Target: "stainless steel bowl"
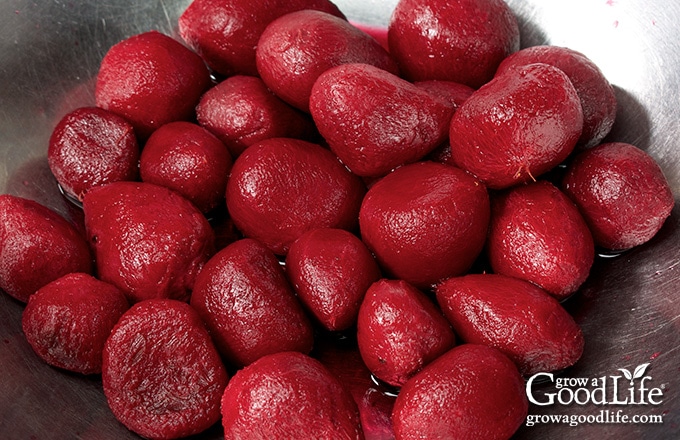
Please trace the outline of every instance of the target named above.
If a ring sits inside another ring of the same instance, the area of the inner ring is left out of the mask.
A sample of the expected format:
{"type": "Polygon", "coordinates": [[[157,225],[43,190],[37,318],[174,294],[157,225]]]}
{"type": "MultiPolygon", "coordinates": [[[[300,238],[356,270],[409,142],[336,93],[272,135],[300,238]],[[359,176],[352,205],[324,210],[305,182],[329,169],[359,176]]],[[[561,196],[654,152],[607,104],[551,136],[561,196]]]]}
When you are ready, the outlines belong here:
{"type": "MultiPolygon", "coordinates": [[[[0,3],[0,191],[34,199],[75,220],[81,213],[61,196],[46,164],[47,140],[54,125],[67,111],[93,102],[93,80],[101,59],[111,45],[126,37],[152,28],[175,35],[177,19],[190,0],[164,0],[145,2],[129,0],[44,1],[8,0],[0,3]]],[[[583,328],[586,340],[585,354],[576,366],[561,374],[568,378],[595,378],[617,376],[649,362],[647,386],[661,389],[659,405],[604,405],[586,404],[531,406],[530,414],[580,416],[586,422],[574,427],[564,423],[540,423],[520,428],[516,438],[529,439],[561,438],[680,439],[680,218],[677,207],[660,232],[651,242],[613,258],[598,258],[587,283],[566,305],[583,328]],[[664,417],[661,424],[600,423],[587,423],[587,418],[608,411],[615,414],[664,417]]],[[[659,0],[507,0],[520,21],[523,46],[548,43],[577,49],[592,59],[615,86],[620,110],[609,140],[630,142],[644,149],[657,160],[669,180],[675,195],[680,195],[680,2],[659,0]]],[[[0,298],[0,437],[7,439],[121,439],[137,437],[117,422],[106,406],[99,379],[69,374],[45,365],[31,350],[22,335],[20,322],[23,306],[3,293],[0,298]]],[[[384,27],[397,0],[339,0],[335,1],[351,20],[373,26],[384,27]]],[[[202,438],[221,438],[217,426],[202,438]]]]}

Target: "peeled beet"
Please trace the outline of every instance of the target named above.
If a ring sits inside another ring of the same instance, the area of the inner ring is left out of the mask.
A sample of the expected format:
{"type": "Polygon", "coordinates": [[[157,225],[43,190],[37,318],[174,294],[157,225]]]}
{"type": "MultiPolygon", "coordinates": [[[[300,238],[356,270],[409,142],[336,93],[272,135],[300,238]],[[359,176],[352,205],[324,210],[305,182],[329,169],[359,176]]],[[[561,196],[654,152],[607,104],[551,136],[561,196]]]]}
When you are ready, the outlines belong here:
{"type": "Polygon", "coordinates": [[[432,361],[453,347],[455,343],[455,338],[452,328],[436,305],[422,292],[404,281],[381,279],[369,288],[359,311],[357,330],[358,347],[365,364],[376,377],[393,386],[400,387],[411,377],[432,361]]]}
{"type": "Polygon", "coordinates": [[[453,163],[475,175],[491,189],[502,189],[534,179],[556,166],[566,159],[573,150],[581,134],[583,123],[583,115],[578,94],[568,78],[561,70],[546,64],[531,64],[509,70],[497,76],[470,96],[454,115],[450,127],[449,138],[453,163]]]}
{"type": "Polygon", "coordinates": [[[303,111],[309,112],[309,99],[312,87],[319,75],[330,68],[341,64],[354,63],[370,64],[398,75],[398,67],[388,53],[375,39],[343,19],[324,12],[312,10],[302,10],[282,16],[270,23],[262,34],[257,44],[256,58],[259,75],[268,87],[286,102],[303,111]]]}
{"type": "Polygon", "coordinates": [[[367,177],[382,176],[399,166],[419,160],[445,140],[453,111],[450,105],[425,91],[389,72],[367,64],[346,64],[329,69],[320,75],[313,87],[310,99],[310,111],[319,131],[334,152],[351,171],[358,175],[367,177]]]}
{"type": "Polygon", "coordinates": [[[476,89],[491,79],[501,61],[510,54],[518,50],[520,37],[517,21],[510,7],[502,0],[399,0],[391,16],[388,31],[388,41],[391,54],[395,57],[404,76],[411,81],[434,80],[447,80],[465,84],[476,89]]]}
{"type": "Polygon", "coordinates": [[[217,422],[220,416],[220,400],[228,379],[226,370],[199,316],[187,303],[169,299],[150,299],[136,304],[124,314],[114,328],[105,345],[103,356],[102,385],[107,401],[112,412],[121,423],[144,438],[155,439],[171,439],[185,437],[203,432],[217,422]]]}
{"type": "Polygon", "coordinates": [[[139,165],[142,181],[164,186],[177,192],[193,203],[202,213],[207,213],[224,203],[224,192],[232,162],[232,158],[224,144],[207,130],[193,123],[182,121],[177,121],[162,126],[152,134],[145,144],[139,165]]]}
{"type": "Polygon", "coordinates": [[[392,417],[396,439],[444,439],[477,440],[508,440],[525,420],[528,410],[528,403],[524,388],[524,381],[512,361],[497,349],[483,345],[465,344],[451,349],[427,366],[403,386],[395,402],[392,417]]]}
{"type": "Polygon", "coordinates": [[[286,257],[286,273],[300,300],[321,325],[331,331],[345,330],[355,324],[362,300],[369,286],[380,278],[381,272],[374,258],[363,242],[355,235],[345,230],[329,228],[319,228],[306,232],[292,244],[286,257]]]}
{"type": "Polygon", "coordinates": [[[211,85],[209,72],[203,61],[197,54],[169,36],[156,31],[150,31],[135,35],[119,42],[109,49],[102,61],[97,77],[95,96],[97,106],[111,111],[127,119],[134,126],[135,132],[144,141],[155,129],[167,123],[178,120],[190,120],[194,115],[194,109],[201,95],[211,85]]]}
{"type": "Polygon", "coordinates": [[[138,176],[139,147],[133,127],[128,121],[114,113],[97,107],[85,107],[74,110],[63,117],[54,129],[50,137],[47,156],[50,169],[64,192],[80,201],[86,191],[92,187],[116,181],[137,180],[138,176]]]}
{"type": "Polygon", "coordinates": [[[595,251],[592,235],[579,211],[572,201],[554,185],[545,180],[534,183],[516,187],[499,194],[492,198],[491,219],[487,244],[487,251],[490,264],[494,272],[526,280],[540,286],[558,299],[564,299],[576,291],[586,279],[594,260],[595,251]]]}
{"type": "Polygon", "coordinates": [[[341,17],[345,17],[332,2],[327,0],[266,0],[262,1],[240,0],[193,0],[181,15],[178,22],[180,35],[187,44],[199,53],[212,69],[225,76],[231,76],[236,74],[257,75],[255,56],[258,40],[268,24],[278,17],[291,12],[306,9],[320,10],[341,17]]]}
{"type": "Polygon", "coordinates": [[[265,355],[282,351],[297,351],[309,354],[313,344],[312,327],[286,278],[282,268],[274,254],[261,243],[252,239],[241,239],[229,245],[217,253],[205,266],[197,277],[190,303],[198,312],[207,326],[220,353],[233,364],[240,366],[250,364],[265,355]]]}
{"type": "Polygon", "coordinates": [[[390,276],[404,280],[420,288],[425,288],[447,277],[462,274],[470,268],[484,246],[489,220],[489,200],[486,187],[469,174],[452,166],[431,162],[421,162],[401,167],[377,182],[368,191],[361,207],[359,218],[362,239],[375,255],[380,265],[390,276]]]}
{"type": "Polygon", "coordinates": [[[204,215],[189,201],[170,189],[149,183],[116,182],[93,189],[86,194],[83,205],[87,235],[94,252],[99,278],[112,284],[123,290],[132,303],[151,298],[170,298],[188,301],[196,275],[214,251],[214,234],[204,215]]]}
{"type": "Polygon", "coordinates": [[[456,332],[465,342],[492,346],[502,351],[516,363],[521,373],[528,376],[540,372],[558,371],[575,364],[583,352],[584,340],[581,330],[574,320],[558,301],[543,290],[529,282],[499,274],[472,274],[461,277],[454,277],[446,280],[436,287],[437,301],[456,332]]]}
{"type": "Polygon", "coordinates": [[[359,440],[363,438],[357,407],[352,396],[332,374],[317,360],[298,352],[283,352],[265,356],[236,373],[225,390],[222,400],[222,420],[225,440],[298,438],[303,439],[338,439],[359,440]]]}
{"type": "Polygon", "coordinates": [[[67,220],[48,208],[32,200],[6,194],[0,196],[0,288],[19,301],[25,302],[40,288],[64,275],[74,272],[91,273],[93,267],[91,254],[86,239],[67,220]]]}
{"type": "Polygon", "coordinates": [[[359,178],[351,173],[339,162],[334,154],[318,145],[296,139],[275,138],[262,141],[248,148],[235,162],[227,185],[226,196],[227,207],[235,225],[245,236],[261,241],[277,254],[285,255],[293,241],[308,230],[321,227],[352,229],[356,227],[359,208],[365,192],[365,186],[359,178]]]}
{"type": "Polygon", "coordinates": [[[202,97],[196,109],[198,122],[221,140],[227,147],[234,158],[238,156],[249,146],[265,139],[283,137],[302,139],[310,139],[317,133],[310,118],[287,104],[269,90],[260,77],[237,75],[224,80],[206,92],[202,97]]]}
{"type": "Polygon", "coordinates": [[[604,144],[579,154],[568,167],[562,183],[563,190],[578,206],[592,232],[595,243],[605,249],[618,250],[626,249],[645,243],[655,236],[671,213],[675,202],[670,186],[659,166],[649,154],[631,144],[617,142],[604,144]]]}

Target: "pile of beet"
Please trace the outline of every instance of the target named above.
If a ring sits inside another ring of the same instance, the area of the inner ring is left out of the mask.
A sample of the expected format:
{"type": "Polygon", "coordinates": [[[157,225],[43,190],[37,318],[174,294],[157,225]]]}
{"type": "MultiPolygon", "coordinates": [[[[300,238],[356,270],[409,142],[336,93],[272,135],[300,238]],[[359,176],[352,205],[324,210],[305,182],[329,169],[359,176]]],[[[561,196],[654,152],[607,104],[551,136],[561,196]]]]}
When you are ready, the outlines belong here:
{"type": "Polygon", "coordinates": [[[507,439],[521,426],[529,410],[522,377],[566,369],[579,361],[585,341],[578,325],[562,305],[586,281],[598,249],[622,251],[645,243],[658,232],[675,203],[669,186],[654,158],[631,144],[604,141],[617,115],[613,88],[591,60],[570,48],[548,46],[521,48],[515,15],[502,0],[401,0],[395,7],[384,44],[355,26],[328,0],[270,1],[194,0],[180,17],[178,38],[150,30],[113,45],[102,61],[95,88],[96,106],[74,109],[55,126],[47,152],[48,163],[64,194],[83,207],[84,223],[80,229],[38,203],[10,195],[0,195],[0,288],[26,305],[21,325],[34,351],[51,366],[83,374],[100,374],[110,410],[127,428],[146,438],[169,439],[199,434],[221,420],[225,438],[450,438],[507,439]],[[392,414],[381,430],[371,426],[375,403],[350,383],[346,369],[377,381],[392,414]],[[341,357],[327,347],[336,344],[352,348],[341,357]]]}

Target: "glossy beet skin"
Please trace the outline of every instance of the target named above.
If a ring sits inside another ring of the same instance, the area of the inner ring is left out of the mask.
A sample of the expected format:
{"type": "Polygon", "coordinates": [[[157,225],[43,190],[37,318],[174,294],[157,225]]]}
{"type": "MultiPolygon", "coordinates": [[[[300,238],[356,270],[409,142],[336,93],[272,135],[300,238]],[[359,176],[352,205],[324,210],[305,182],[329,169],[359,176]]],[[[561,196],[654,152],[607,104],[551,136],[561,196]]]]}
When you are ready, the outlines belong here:
{"type": "Polygon", "coordinates": [[[356,227],[358,212],[365,190],[363,182],[344,167],[331,152],[318,145],[295,139],[274,138],[263,141],[248,148],[235,162],[227,185],[226,196],[227,207],[235,225],[245,236],[259,240],[277,254],[285,255],[290,245],[303,233],[314,228],[327,227],[351,230],[356,227]]]}
{"type": "Polygon", "coordinates": [[[203,432],[219,420],[221,396],[228,380],[227,372],[200,318],[188,304],[170,299],[152,299],[137,303],[123,315],[114,328],[106,343],[103,354],[102,385],[110,409],[118,420],[129,429],[145,438],[154,439],[169,439],[185,437],[203,432]]]}
{"type": "Polygon", "coordinates": [[[369,288],[359,311],[357,327],[357,340],[361,356],[369,370],[379,379],[393,386],[400,387],[411,377],[432,361],[453,347],[455,343],[455,338],[452,328],[436,305],[422,292],[404,281],[381,279],[369,288]]]}
{"type": "Polygon", "coordinates": [[[188,301],[196,275],[214,251],[214,234],[204,215],[190,202],[172,190],[151,183],[118,182],[92,189],[86,194],[83,204],[86,230],[90,244],[94,251],[99,278],[114,285],[123,290],[131,303],[152,298],[170,298],[188,301]]]}
{"type": "Polygon", "coordinates": [[[375,39],[357,28],[345,20],[327,13],[311,10],[303,10],[284,15],[268,25],[259,40],[256,52],[257,67],[260,76],[270,89],[285,101],[301,110],[309,112],[309,99],[313,85],[320,74],[332,67],[343,64],[354,63],[369,64],[398,75],[398,67],[388,53],[375,39]]]}
{"type": "Polygon", "coordinates": [[[569,166],[562,182],[562,189],[578,206],[592,232],[595,244],[605,249],[618,250],[626,249],[643,244],[655,236],[671,213],[675,203],[671,189],[660,167],[650,155],[633,145],[625,143],[606,143],[579,154],[569,166]]]}
{"type": "Polygon", "coordinates": [[[224,191],[233,161],[229,152],[222,142],[205,129],[193,123],[182,121],[178,121],[164,125],[154,132],[145,144],[139,163],[141,178],[145,182],[164,186],[177,192],[193,203],[201,212],[207,213],[224,203],[224,191]]]}
{"type": "Polygon", "coordinates": [[[125,39],[111,47],[102,60],[97,77],[95,96],[97,106],[118,114],[131,122],[138,137],[144,140],[157,128],[167,123],[178,120],[188,120],[194,117],[194,109],[201,95],[210,86],[210,74],[202,59],[195,53],[177,41],[166,35],[155,31],[149,31],[125,39]]]}
{"type": "Polygon", "coordinates": [[[250,364],[265,355],[282,351],[297,351],[309,354],[313,344],[312,327],[284,274],[283,270],[274,254],[262,244],[253,239],[241,239],[220,250],[207,264],[197,277],[190,303],[198,312],[207,326],[221,355],[233,364],[241,366],[250,364]]]}
{"type": "Polygon", "coordinates": [[[534,183],[516,187],[499,194],[492,198],[491,219],[487,244],[487,250],[489,261],[494,272],[526,280],[540,286],[558,299],[563,299],[575,292],[587,278],[594,260],[595,251],[592,235],[579,211],[572,201],[554,185],[545,180],[534,183]]]}
{"type": "Polygon", "coordinates": [[[468,270],[482,250],[486,237],[490,213],[489,200],[486,188],[469,174],[452,166],[430,162],[421,162],[399,168],[373,185],[367,193],[361,207],[359,219],[362,238],[389,276],[404,280],[420,288],[425,288],[447,277],[462,274],[468,270]]]}
{"type": "Polygon", "coordinates": [[[70,273],[44,286],[30,297],[22,316],[22,328],[27,340],[37,355],[50,365],[81,374],[100,374],[102,367],[102,354],[106,340],[114,326],[129,306],[124,293],[114,286],[96,279],[89,274],[79,273],[70,273]]]}
{"type": "Polygon", "coordinates": [[[32,200],[6,194],[0,196],[0,288],[14,298],[25,303],[38,289],[68,273],[77,272],[91,273],[93,268],[92,257],[86,240],[71,223],[52,210],[32,200]]]}
{"type": "Polygon", "coordinates": [[[546,64],[532,64],[507,71],[497,76],[469,97],[456,112],[451,122],[449,137],[453,163],[475,175],[491,189],[501,189],[532,180],[564,161],[573,150],[581,134],[583,117],[579,96],[568,78],[561,70],[546,64]]]}
{"type": "Polygon", "coordinates": [[[545,45],[529,47],[514,53],[507,57],[499,66],[496,75],[501,74],[509,69],[534,63],[546,63],[558,68],[568,76],[580,99],[584,118],[583,130],[576,148],[587,148],[597,145],[610,131],[614,123],[616,115],[617,103],[613,88],[595,63],[581,53],[565,47],[545,45]]]}
{"type": "Polygon", "coordinates": [[[470,343],[489,345],[502,351],[516,363],[521,373],[527,376],[537,373],[561,370],[575,364],[581,356],[584,346],[584,340],[581,330],[574,320],[555,298],[533,284],[519,279],[496,274],[471,274],[461,277],[453,277],[442,282],[436,289],[437,300],[447,318],[463,341],[470,343]]]}
{"type": "Polygon", "coordinates": [[[116,181],[138,180],[139,146],[132,126],[128,121],[112,112],[96,107],[83,107],[72,111],[63,117],[55,127],[50,137],[47,155],[49,167],[64,192],[80,201],[86,191],[92,187],[116,181]]]}
{"type": "Polygon", "coordinates": [[[380,278],[381,272],[374,258],[363,242],[355,235],[342,229],[320,228],[306,232],[292,244],[286,257],[286,273],[298,297],[307,309],[324,328],[331,331],[345,330],[356,324],[357,314],[363,298],[369,286],[380,278]]]}
{"type": "Polygon", "coordinates": [[[412,81],[433,80],[446,80],[462,83],[476,89],[492,78],[500,62],[506,57],[519,49],[520,36],[517,21],[511,10],[503,0],[400,0],[393,11],[388,28],[388,40],[390,51],[397,61],[404,77],[412,81]]]}
{"type": "Polygon", "coordinates": [[[508,440],[524,421],[528,411],[528,403],[524,388],[524,382],[516,367],[509,358],[496,349],[484,345],[466,344],[455,347],[441,356],[408,381],[401,390],[396,400],[392,414],[396,440],[424,439],[495,440],[508,440]]]}
{"type": "Polygon", "coordinates": [[[327,0],[263,0],[259,1],[243,0],[193,0],[179,18],[179,32],[183,40],[201,55],[211,69],[225,76],[240,74],[257,76],[257,70],[255,56],[258,40],[268,24],[277,18],[288,13],[305,9],[319,10],[343,18],[345,17],[332,2],[327,0]]]}
{"type": "Polygon", "coordinates": [[[282,352],[265,356],[236,373],[225,390],[222,400],[222,420],[225,440],[238,440],[246,438],[267,439],[303,438],[308,439],[338,439],[359,440],[363,439],[357,406],[352,396],[332,374],[317,360],[298,352],[282,352]]]}
{"type": "Polygon", "coordinates": [[[248,146],[269,138],[284,137],[300,139],[312,139],[316,134],[316,130],[310,117],[291,107],[271,92],[260,78],[252,76],[238,75],[226,79],[207,91],[202,97],[196,109],[198,122],[221,140],[227,147],[234,158],[240,155],[248,146]]]}

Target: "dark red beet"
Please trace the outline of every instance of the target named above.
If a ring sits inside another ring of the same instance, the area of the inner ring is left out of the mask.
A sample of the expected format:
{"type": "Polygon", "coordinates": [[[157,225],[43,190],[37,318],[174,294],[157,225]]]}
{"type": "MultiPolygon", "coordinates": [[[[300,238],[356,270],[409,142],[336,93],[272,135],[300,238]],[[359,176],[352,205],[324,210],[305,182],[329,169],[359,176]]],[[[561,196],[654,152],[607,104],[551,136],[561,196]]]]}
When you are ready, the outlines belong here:
{"type": "Polygon", "coordinates": [[[438,308],[424,293],[403,281],[383,279],[375,283],[369,288],[359,311],[357,327],[357,340],[361,356],[369,370],[379,379],[393,386],[400,387],[409,379],[429,363],[453,347],[455,343],[455,337],[451,327],[438,308]]]}
{"type": "Polygon", "coordinates": [[[194,0],[179,18],[179,32],[184,41],[201,55],[212,69],[225,76],[231,76],[235,74],[258,75],[255,57],[257,43],[263,31],[273,20],[285,14],[304,9],[311,9],[326,12],[339,17],[345,17],[331,1],[325,0],[265,0],[261,1],[239,0],[194,0]]]}
{"type": "Polygon", "coordinates": [[[496,274],[472,274],[448,279],[436,287],[437,299],[445,315],[453,326],[456,332],[465,342],[492,346],[502,351],[516,363],[521,373],[528,376],[540,372],[546,372],[564,369],[576,363],[583,352],[584,338],[578,325],[557,300],[535,285],[519,279],[496,274]]]}
{"type": "Polygon", "coordinates": [[[645,243],[655,236],[671,213],[675,202],[670,186],[658,164],[647,153],[631,144],[623,143],[606,143],[579,154],[569,166],[562,184],[563,190],[578,206],[592,232],[596,244],[606,249],[619,250],[630,248],[645,243]]]}
{"type": "Polygon", "coordinates": [[[486,188],[473,177],[458,168],[432,162],[422,162],[401,167],[377,182],[368,191],[361,207],[359,219],[362,238],[375,255],[382,268],[393,277],[404,280],[420,288],[425,288],[447,277],[462,274],[468,270],[482,250],[486,237],[489,219],[489,201],[486,188]]]}
{"type": "Polygon", "coordinates": [[[234,158],[241,154],[249,146],[265,139],[281,137],[308,139],[315,135],[316,130],[310,118],[288,105],[272,93],[258,77],[238,75],[226,79],[207,91],[201,99],[196,109],[199,124],[209,130],[225,144],[234,158]]]}
{"type": "Polygon", "coordinates": [[[91,273],[93,267],[91,254],[86,239],[76,230],[74,226],[54,211],[34,201],[6,194],[0,196],[0,288],[13,297],[23,302],[27,302],[30,296],[40,288],[64,275],[74,272],[91,273]]]}
{"type": "Polygon", "coordinates": [[[568,78],[561,70],[546,64],[533,64],[509,70],[495,78],[477,91],[456,111],[451,122],[449,137],[453,162],[476,176],[490,188],[501,189],[534,179],[564,161],[573,150],[582,131],[583,117],[579,96],[568,78]]]}
{"type": "Polygon", "coordinates": [[[371,253],[357,236],[345,230],[328,228],[318,228],[305,233],[292,244],[286,257],[286,273],[300,300],[323,327],[331,331],[345,330],[355,324],[359,308],[365,293],[371,284],[380,278],[381,272],[371,253]]]}
{"type": "Polygon", "coordinates": [[[208,333],[196,312],[186,303],[169,299],[152,299],[138,303],[125,313],[115,327],[106,343],[103,355],[102,384],[109,406],[116,418],[128,428],[143,437],[153,439],[169,439],[190,436],[204,431],[219,421],[221,396],[228,380],[226,371],[208,333]]]}
{"type": "Polygon", "coordinates": [[[95,107],[77,108],[63,117],[56,126],[50,137],[48,151],[48,163],[51,170],[64,192],[81,201],[84,193],[92,187],[116,181],[136,180],[139,174],[138,170],[139,148],[132,125],[122,117],[103,109],[95,107]]]}
{"type": "Polygon", "coordinates": [[[149,183],[117,182],[89,190],[84,199],[83,206],[88,237],[95,254],[99,278],[112,284],[124,291],[130,302],[153,298],[168,298],[188,300],[196,275],[214,251],[214,235],[205,217],[193,204],[170,189],[149,183]]]}
{"type": "Polygon", "coordinates": [[[503,0],[400,0],[393,11],[388,30],[388,40],[391,54],[395,57],[404,76],[411,81],[428,80],[447,80],[462,83],[477,89],[492,78],[500,62],[510,54],[518,50],[520,37],[517,21],[508,5],[503,0]]]}
{"type": "Polygon", "coordinates": [[[577,92],[581,102],[584,120],[583,130],[577,146],[587,148],[597,145],[610,131],[615,121],[617,104],[613,88],[595,63],[581,53],[565,47],[547,46],[534,46],[523,49],[508,56],[499,66],[496,75],[501,74],[509,69],[534,63],[543,63],[552,65],[563,71],[569,78],[577,92]]]}
{"type": "Polygon", "coordinates": [[[151,135],[144,147],[140,160],[140,173],[143,181],[167,187],[177,192],[189,200],[201,211],[206,213],[224,203],[224,193],[228,177],[232,164],[232,158],[224,144],[204,128],[190,122],[178,121],[163,125],[151,135]]]}
{"type": "Polygon", "coordinates": [[[229,212],[236,226],[246,236],[260,240],[277,254],[285,255],[293,241],[308,230],[321,227],[349,229],[356,227],[359,208],[365,191],[363,182],[347,170],[331,152],[315,144],[299,140],[277,138],[263,141],[248,148],[235,162],[227,185],[226,200],[229,212]]]}
{"type": "Polygon", "coordinates": [[[368,64],[346,64],[329,69],[321,75],[313,86],[310,101],[310,111],[319,131],[339,158],[357,175],[369,177],[385,175],[396,167],[419,160],[445,140],[453,111],[449,104],[391,73],[368,64]]]}
{"type": "Polygon", "coordinates": [[[426,91],[450,104],[455,110],[469,98],[475,90],[468,86],[463,84],[450,81],[432,80],[427,80],[425,81],[419,81],[414,83],[415,86],[426,91]]]}
{"type": "Polygon", "coordinates": [[[528,411],[528,403],[524,388],[524,382],[516,367],[509,358],[496,349],[484,345],[464,344],[452,349],[430,364],[405,384],[397,397],[392,415],[396,438],[405,440],[414,439],[505,440],[509,439],[524,421],[528,411]]]}
{"type": "Polygon", "coordinates": [[[283,352],[266,356],[236,373],[225,390],[222,401],[222,419],[225,440],[238,440],[246,438],[269,439],[298,438],[303,439],[363,439],[358,410],[352,396],[330,372],[318,361],[306,355],[295,352],[283,352]]]}
{"type": "Polygon", "coordinates": [[[312,327],[286,278],[282,268],[273,253],[262,244],[253,239],[242,239],[231,244],[220,251],[207,263],[197,278],[190,303],[199,313],[209,329],[219,351],[229,361],[240,366],[250,364],[265,355],[285,351],[297,351],[309,354],[313,344],[312,327]]]}
{"type": "Polygon", "coordinates": [[[114,286],[96,279],[90,275],[82,273],[70,273],[44,286],[30,297],[22,316],[22,329],[28,341],[37,355],[50,365],[82,374],[100,374],[102,369],[102,354],[106,340],[119,319],[129,307],[125,294],[114,286]]]}
{"type": "Polygon", "coordinates": [[[395,74],[399,74],[397,66],[388,53],[377,41],[345,20],[327,13],[311,10],[302,10],[282,16],[268,25],[259,40],[256,52],[257,67],[260,76],[270,89],[285,101],[301,110],[309,112],[309,99],[313,85],[320,74],[334,66],[350,63],[361,63],[370,64],[395,74]]]}
{"type": "Polygon", "coordinates": [[[155,31],[149,31],[128,38],[111,47],[102,61],[97,78],[95,93],[97,106],[107,109],[124,117],[131,122],[137,135],[142,139],[146,139],[158,127],[177,120],[190,120],[193,116],[195,107],[201,95],[210,85],[209,71],[200,57],[182,44],[168,36],[155,31]]]}
{"type": "Polygon", "coordinates": [[[535,183],[513,188],[492,198],[491,219],[487,244],[489,261],[494,272],[530,281],[546,290],[558,299],[563,299],[575,292],[587,278],[594,259],[594,247],[592,235],[577,208],[564,193],[547,181],[540,181],[535,183]]]}

